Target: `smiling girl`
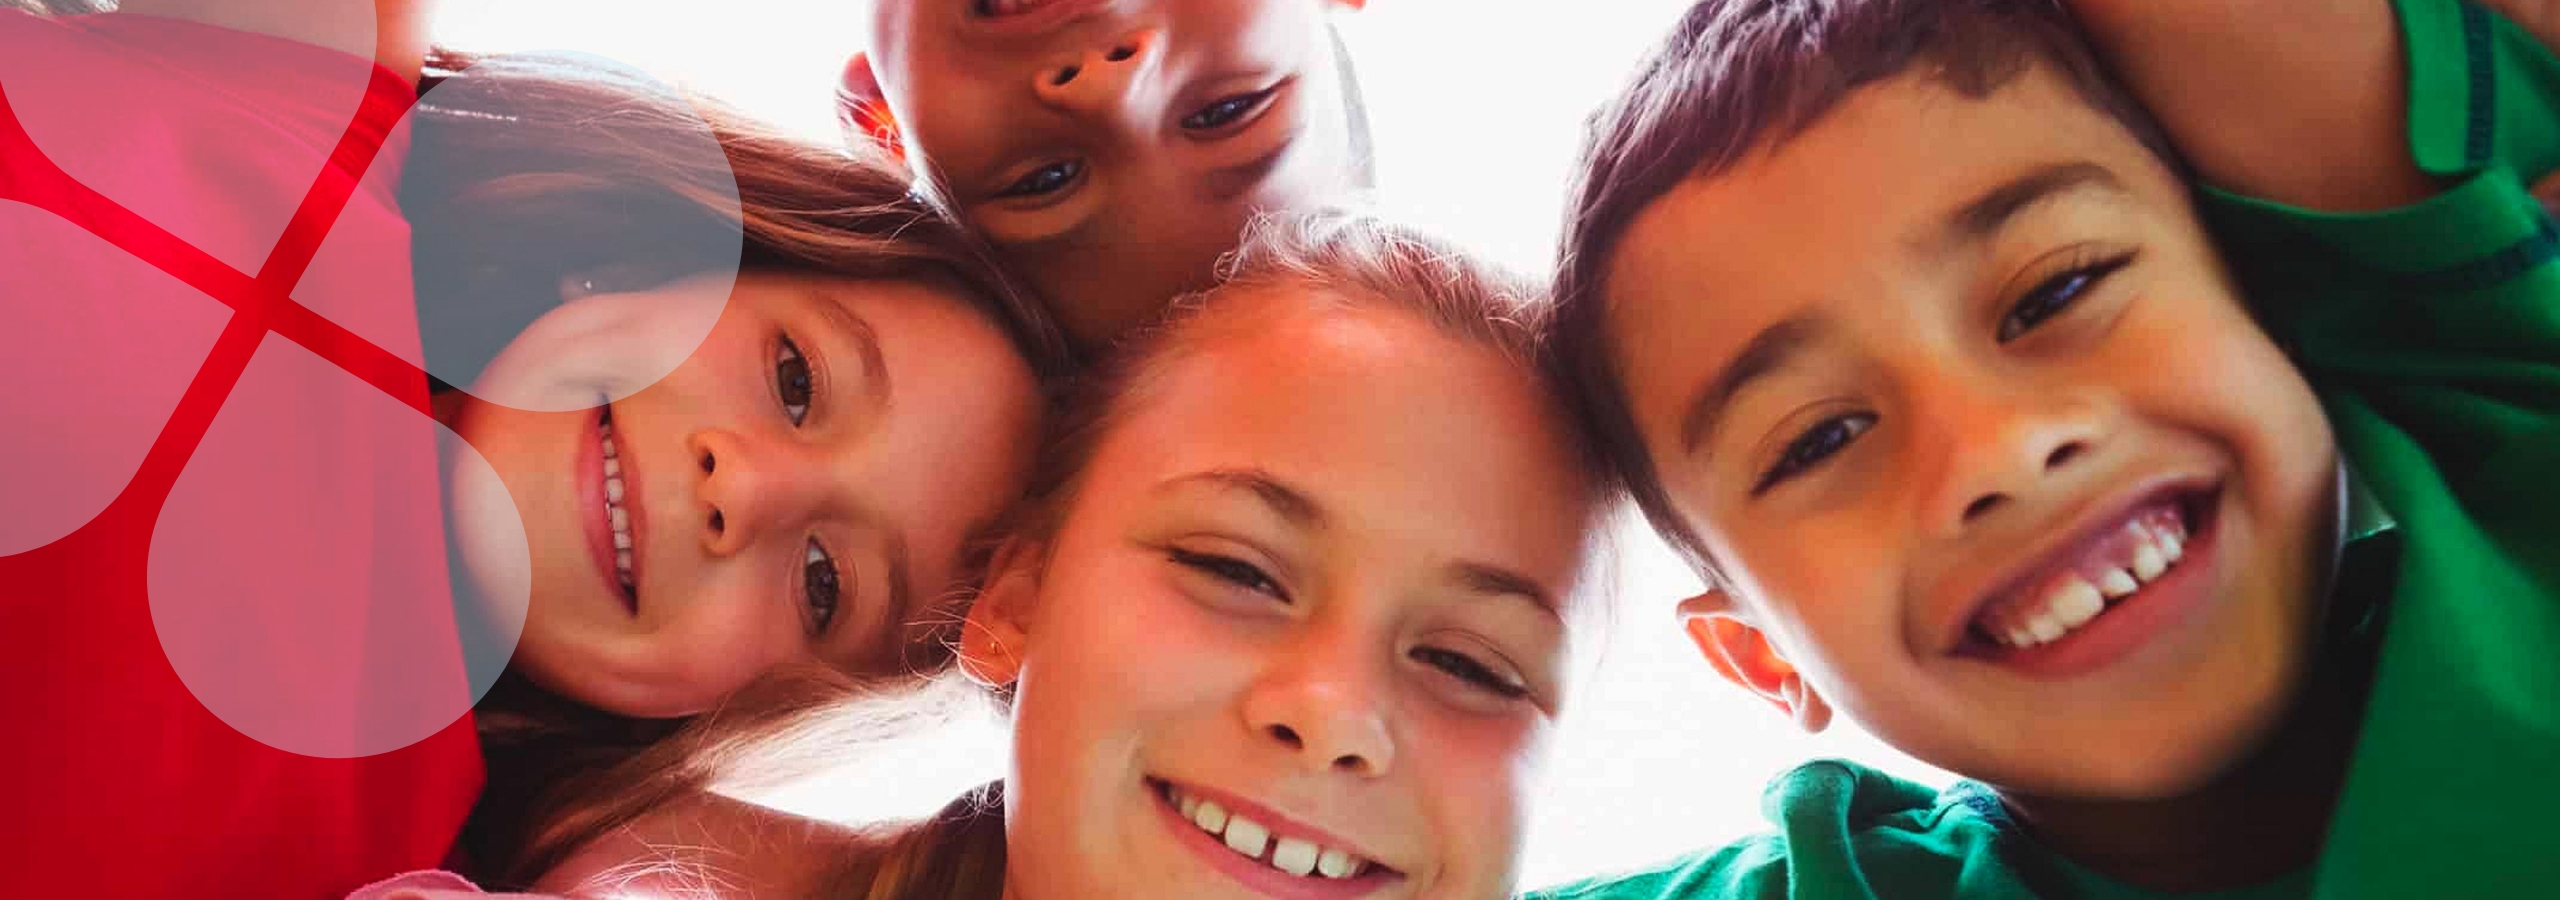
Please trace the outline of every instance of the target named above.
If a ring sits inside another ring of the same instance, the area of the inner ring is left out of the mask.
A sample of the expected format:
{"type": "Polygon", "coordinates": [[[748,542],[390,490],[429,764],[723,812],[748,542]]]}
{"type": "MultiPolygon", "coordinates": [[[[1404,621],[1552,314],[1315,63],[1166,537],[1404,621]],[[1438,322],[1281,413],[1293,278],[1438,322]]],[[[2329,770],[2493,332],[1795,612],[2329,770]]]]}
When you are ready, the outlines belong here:
{"type": "Polygon", "coordinates": [[[980,535],[1027,484],[1044,414],[1041,385],[1059,357],[1057,339],[949,221],[907,193],[903,172],[775,133],[599,61],[564,57],[444,58],[437,65],[459,71],[424,96],[414,169],[402,188],[416,226],[421,307],[430,360],[480,373],[469,389],[440,391],[437,412],[487,465],[450,465],[447,486],[458,583],[487,620],[506,622],[509,591],[528,598],[507,671],[478,711],[491,782],[466,840],[483,857],[513,846],[524,814],[556,782],[632,755],[776,665],[817,665],[872,684],[946,669],[954,587],[973,583],[988,546],[980,535]]]}

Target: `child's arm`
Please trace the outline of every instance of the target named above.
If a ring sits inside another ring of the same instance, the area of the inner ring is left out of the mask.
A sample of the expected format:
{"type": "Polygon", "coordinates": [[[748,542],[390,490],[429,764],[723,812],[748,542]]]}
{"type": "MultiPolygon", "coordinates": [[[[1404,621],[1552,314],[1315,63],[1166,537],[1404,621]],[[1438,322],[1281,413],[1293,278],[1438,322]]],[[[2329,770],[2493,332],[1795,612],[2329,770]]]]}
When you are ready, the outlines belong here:
{"type": "Polygon", "coordinates": [[[118,11],[177,18],[300,41],[369,56],[407,81],[418,81],[428,43],[428,24],[435,0],[123,0],[118,11]]]}
{"type": "Polygon", "coordinates": [[[2413,160],[2407,136],[2407,80],[2394,11],[2387,0],[2068,0],[2094,42],[2208,183],[2243,194],[2309,208],[2341,211],[2382,209],[2426,198],[2439,187],[2413,160]]]}

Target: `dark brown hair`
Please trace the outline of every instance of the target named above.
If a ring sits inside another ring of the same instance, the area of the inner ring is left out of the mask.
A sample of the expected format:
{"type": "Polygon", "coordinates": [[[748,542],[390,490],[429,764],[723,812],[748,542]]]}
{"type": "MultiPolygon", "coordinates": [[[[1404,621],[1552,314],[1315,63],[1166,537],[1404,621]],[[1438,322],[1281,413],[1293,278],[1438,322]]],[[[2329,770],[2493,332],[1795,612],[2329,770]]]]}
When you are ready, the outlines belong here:
{"type": "Polygon", "coordinates": [[[1615,249],[1640,212],[1682,182],[1721,174],[1750,154],[1792,140],[1860,88],[1924,66],[1928,77],[1972,99],[1987,96],[2033,68],[2050,71],[2176,171],[2185,171],[2158,127],[2114,80],[2057,0],[1700,0],[1640,65],[1630,83],[1590,118],[1580,164],[1570,187],[1554,287],[1556,352],[1586,425],[1652,525],[1700,574],[1716,572],[1700,540],[1673,511],[1625,402],[1606,327],[1608,271],[1615,249]]]}
{"type": "MultiPolygon", "coordinates": [[[[484,58],[438,50],[430,69],[453,74],[432,79],[413,118],[413,143],[400,193],[411,224],[421,332],[429,357],[475,372],[528,324],[560,303],[563,283],[576,278],[632,290],[722,268],[946,281],[1007,335],[1045,383],[1063,377],[1069,364],[1062,336],[1038,305],[1001,275],[986,250],[939,209],[908,191],[908,174],[884,160],[792,138],[705,99],[683,95],[639,74],[590,57],[535,55],[484,58]]],[[[475,710],[489,780],[461,840],[476,873],[502,887],[559,848],[537,839],[536,824],[596,799],[593,780],[629,761],[703,758],[704,738],[661,747],[685,723],[615,716],[550,692],[511,670],[501,673],[475,710]]],[[[888,688],[924,679],[951,667],[950,635],[959,620],[956,596],[920,617],[901,659],[883,661],[866,683],[888,688]]],[[[985,563],[984,546],[973,549],[964,569],[985,563]]],[[[474,659],[475,673],[504,663],[474,659]]],[[[473,603],[456,609],[468,621],[473,603]]]]}

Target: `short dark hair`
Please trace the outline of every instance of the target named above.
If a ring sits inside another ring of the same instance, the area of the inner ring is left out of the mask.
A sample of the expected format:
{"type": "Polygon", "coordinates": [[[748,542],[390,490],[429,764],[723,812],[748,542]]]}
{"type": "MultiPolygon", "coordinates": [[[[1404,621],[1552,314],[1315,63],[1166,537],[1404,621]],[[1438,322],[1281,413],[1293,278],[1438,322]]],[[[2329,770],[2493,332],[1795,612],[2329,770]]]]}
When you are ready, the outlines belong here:
{"type": "Polygon", "coordinates": [[[1700,0],[1639,66],[1630,84],[1588,120],[1582,158],[1570,187],[1554,287],[1556,356],[1588,430],[1654,528],[1699,572],[1713,577],[1715,569],[1699,538],[1675,515],[1626,405],[1605,328],[1607,272],[1617,246],[1640,213],[1680,183],[1728,171],[1748,154],[1796,138],[1858,89],[1926,64],[1929,77],[1971,98],[1985,97],[2031,69],[2043,68],[2062,78],[2084,102],[2118,122],[2176,172],[2186,171],[2149,115],[2119,86],[2057,0],[1700,0]]]}

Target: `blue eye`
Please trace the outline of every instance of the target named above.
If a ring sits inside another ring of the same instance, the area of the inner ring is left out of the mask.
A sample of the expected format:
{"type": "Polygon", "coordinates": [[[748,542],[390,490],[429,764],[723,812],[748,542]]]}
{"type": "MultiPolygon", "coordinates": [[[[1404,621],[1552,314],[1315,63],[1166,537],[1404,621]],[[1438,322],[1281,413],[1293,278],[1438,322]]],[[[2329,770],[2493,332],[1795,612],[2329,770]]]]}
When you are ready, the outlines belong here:
{"type": "Polygon", "coordinates": [[[1816,424],[1794,440],[1783,451],[1779,460],[1761,478],[1751,492],[1755,495],[1762,493],[1782,482],[1805,472],[1837,453],[1874,426],[1877,417],[1869,412],[1830,418],[1816,424]]]}
{"type": "Polygon", "coordinates": [[[1076,160],[1065,160],[1044,166],[1025,175],[998,193],[998,197],[1037,197],[1055,193],[1072,184],[1083,172],[1083,164],[1076,160]]]}
{"type": "Polygon", "coordinates": [[[2015,339],[2072,306],[2089,291],[2131,262],[2133,254],[2127,253],[2090,264],[2079,266],[2053,276],[2028,291],[2003,317],[1999,325],[1997,339],[2003,343],[2015,339]]]}
{"type": "Polygon", "coordinates": [[[1267,89],[1259,91],[1222,98],[1184,118],[1179,124],[1186,130],[1198,131],[1215,129],[1232,123],[1263,106],[1273,96],[1276,89],[1267,89]]]}

